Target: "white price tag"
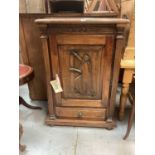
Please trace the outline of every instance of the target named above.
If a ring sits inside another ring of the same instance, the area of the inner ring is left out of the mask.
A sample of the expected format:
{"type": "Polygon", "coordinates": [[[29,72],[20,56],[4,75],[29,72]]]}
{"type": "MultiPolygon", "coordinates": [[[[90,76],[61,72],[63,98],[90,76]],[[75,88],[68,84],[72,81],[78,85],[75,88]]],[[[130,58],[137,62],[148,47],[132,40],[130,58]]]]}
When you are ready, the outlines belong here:
{"type": "Polygon", "coordinates": [[[59,93],[63,91],[61,85],[60,80],[58,75],[56,73],[56,80],[54,80],[50,81],[50,85],[51,84],[53,88],[55,93],[59,93]]]}

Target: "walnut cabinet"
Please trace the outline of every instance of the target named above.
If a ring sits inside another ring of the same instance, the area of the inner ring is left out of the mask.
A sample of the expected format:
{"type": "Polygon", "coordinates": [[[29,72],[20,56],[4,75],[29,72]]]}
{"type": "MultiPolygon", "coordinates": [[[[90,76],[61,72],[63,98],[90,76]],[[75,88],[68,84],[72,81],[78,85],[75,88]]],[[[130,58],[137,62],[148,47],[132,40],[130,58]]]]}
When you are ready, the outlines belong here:
{"type": "Polygon", "coordinates": [[[49,125],[63,125],[78,126],[101,127],[111,129],[116,126],[113,120],[113,116],[115,105],[115,99],[121,58],[125,46],[124,43],[124,27],[130,22],[126,19],[113,18],[89,17],[47,17],[49,18],[37,19],[35,21],[40,28],[43,53],[45,66],[48,97],[48,115],[45,122],[49,125]],[[55,79],[58,74],[63,91],[60,93],[55,93],[49,82],[55,79]]]}

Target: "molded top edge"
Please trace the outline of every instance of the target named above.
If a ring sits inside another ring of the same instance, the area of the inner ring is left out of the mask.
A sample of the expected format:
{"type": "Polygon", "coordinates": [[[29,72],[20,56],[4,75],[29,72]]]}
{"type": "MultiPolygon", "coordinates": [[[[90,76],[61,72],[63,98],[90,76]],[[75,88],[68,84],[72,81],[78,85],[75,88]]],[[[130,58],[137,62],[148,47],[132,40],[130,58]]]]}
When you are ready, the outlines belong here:
{"type": "Polygon", "coordinates": [[[94,17],[96,18],[88,17],[73,17],[75,18],[71,17],[49,17],[47,18],[40,18],[35,20],[36,23],[41,24],[129,24],[130,22],[130,20],[129,19],[117,18],[102,18],[96,17],[98,18],[94,17]]]}

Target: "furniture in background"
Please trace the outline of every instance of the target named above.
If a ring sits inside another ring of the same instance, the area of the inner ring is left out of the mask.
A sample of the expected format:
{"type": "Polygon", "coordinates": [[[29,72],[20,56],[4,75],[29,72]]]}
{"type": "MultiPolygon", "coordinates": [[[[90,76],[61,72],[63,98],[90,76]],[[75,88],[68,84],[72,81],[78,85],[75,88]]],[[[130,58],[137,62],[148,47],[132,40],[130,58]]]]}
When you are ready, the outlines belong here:
{"type": "Polygon", "coordinates": [[[124,119],[125,107],[127,99],[128,89],[129,91],[129,86],[132,81],[135,68],[135,38],[134,34],[135,30],[135,19],[134,6],[133,8],[132,15],[130,12],[130,19],[131,19],[129,32],[129,36],[127,42],[127,44],[124,55],[121,61],[121,67],[123,70],[123,74],[122,87],[120,99],[119,112],[119,120],[123,120],[124,119]]]}
{"type": "MultiPolygon", "coordinates": [[[[73,12],[76,13],[83,13],[84,11],[84,4],[85,0],[45,0],[50,2],[48,2],[49,4],[50,12],[57,13],[61,12],[62,13],[66,12],[73,13],[73,12]]],[[[46,12],[48,12],[47,10],[46,12]]]]}
{"type": "Polygon", "coordinates": [[[20,13],[29,14],[44,14],[45,12],[45,1],[47,0],[19,0],[19,11],[20,13]]]}
{"type": "Polygon", "coordinates": [[[121,66],[124,70],[123,71],[123,76],[121,90],[120,100],[119,109],[119,119],[121,122],[124,118],[125,112],[125,108],[128,96],[129,87],[132,81],[134,73],[135,66],[134,64],[134,60],[122,60],[121,62],[121,66]]]}
{"type": "MultiPolygon", "coordinates": [[[[19,67],[19,85],[22,85],[27,83],[32,80],[34,76],[34,72],[32,67],[22,64],[20,64],[19,67]]],[[[41,107],[35,106],[30,105],[27,103],[26,102],[23,98],[19,96],[19,104],[21,104],[27,107],[27,108],[34,109],[43,109],[41,107]]]]}
{"type": "Polygon", "coordinates": [[[28,82],[28,85],[30,97],[33,100],[46,100],[47,98],[46,84],[45,73],[44,63],[43,60],[41,42],[39,36],[40,35],[38,27],[35,25],[34,20],[37,18],[46,16],[46,14],[20,14],[19,19],[19,29],[20,49],[23,63],[26,65],[31,66],[35,71],[35,75],[32,80],[28,82]]]}
{"type": "Polygon", "coordinates": [[[120,14],[121,5],[121,1],[113,0],[86,0],[85,3],[85,12],[91,13],[93,12],[95,13],[100,12],[102,13],[106,11],[108,12],[109,11],[113,11],[119,14],[120,14]]]}
{"type": "Polygon", "coordinates": [[[128,93],[128,97],[132,107],[131,106],[131,110],[128,121],[128,125],[126,133],[124,137],[123,138],[124,140],[129,136],[132,125],[134,119],[135,113],[135,81],[133,81],[130,85],[129,92],[128,93]]]}
{"type": "MultiPolygon", "coordinates": [[[[27,83],[32,80],[34,76],[34,72],[32,67],[22,64],[20,64],[19,67],[19,85],[22,85],[27,83]]],[[[21,122],[19,125],[19,148],[22,153],[25,149],[26,147],[27,146],[20,144],[20,140],[23,133],[23,128],[21,122]]],[[[42,109],[41,107],[29,105],[29,104],[25,102],[25,100],[21,97],[19,95],[19,104],[21,104],[28,108],[33,109],[42,109]]]]}
{"type": "Polygon", "coordinates": [[[19,149],[21,152],[25,151],[26,147],[27,146],[22,144],[21,145],[20,140],[23,134],[23,127],[21,123],[19,123],[19,149]]]}

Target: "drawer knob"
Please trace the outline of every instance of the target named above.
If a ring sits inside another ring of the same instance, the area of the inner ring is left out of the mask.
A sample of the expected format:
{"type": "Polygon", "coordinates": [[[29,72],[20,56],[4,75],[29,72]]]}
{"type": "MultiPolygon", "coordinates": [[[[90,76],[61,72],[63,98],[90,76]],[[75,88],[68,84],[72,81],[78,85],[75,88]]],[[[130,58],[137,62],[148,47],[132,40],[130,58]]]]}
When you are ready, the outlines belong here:
{"type": "Polygon", "coordinates": [[[78,112],[77,115],[80,119],[83,115],[83,113],[82,112],[78,112]]]}

